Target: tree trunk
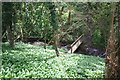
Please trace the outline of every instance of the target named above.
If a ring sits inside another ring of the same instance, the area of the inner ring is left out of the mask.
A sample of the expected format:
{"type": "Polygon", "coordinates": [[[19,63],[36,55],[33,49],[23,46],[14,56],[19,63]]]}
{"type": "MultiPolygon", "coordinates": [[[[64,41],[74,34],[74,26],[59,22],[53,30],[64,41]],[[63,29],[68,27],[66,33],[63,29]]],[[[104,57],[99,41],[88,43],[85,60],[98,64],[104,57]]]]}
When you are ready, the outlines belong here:
{"type": "Polygon", "coordinates": [[[58,33],[58,28],[56,16],[55,6],[54,3],[49,3],[48,6],[49,4],[49,8],[51,16],[51,24],[53,28],[54,36],[53,35],[54,39],[54,45],[53,45],[55,49],[57,57],[58,55],[59,57],[59,51],[57,47],[57,45],[59,42],[58,41],[58,37],[57,39],[58,35],[57,37],[58,33]]]}
{"type": "Polygon", "coordinates": [[[118,2],[117,5],[117,14],[118,18],[117,16],[118,20],[117,33],[118,37],[117,35],[118,41],[118,53],[117,51],[118,57],[118,75],[119,73],[118,77],[120,80],[120,2],[118,2]]]}
{"type": "Polygon", "coordinates": [[[7,30],[8,34],[8,40],[10,44],[10,45],[13,49],[15,47],[14,36],[12,31],[10,27],[8,26],[7,30]]]}
{"type": "Polygon", "coordinates": [[[113,79],[111,78],[115,79],[118,78],[119,74],[118,73],[119,69],[118,71],[118,61],[117,50],[116,37],[114,29],[114,11],[113,9],[112,18],[112,25],[110,31],[110,36],[108,40],[108,44],[106,50],[106,55],[107,53],[106,60],[106,73],[105,78],[108,80],[113,79]]]}
{"type": "Polygon", "coordinates": [[[13,12],[14,14],[14,9],[13,8],[14,4],[13,3],[5,2],[4,4],[3,2],[3,6],[4,18],[4,23],[7,28],[7,33],[8,33],[7,37],[8,35],[8,40],[10,44],[10,45],[13,49],[15,45],[14,40],[13,27],[14,23],[13,25],[13,17],[14,19],[13,15],[14,16],[13,12]]]}
{"type": "MultiPolygon", "coordinates": [[[[0,50],[1,48],[2,36],[2,27],[0,27],[0,50]]],[[[1,7],[2,3],[0,1],[0,12],[1,10],[0,14],[2,14],[2,5],[1,7]]],[[[2,21],[0,21],[0,26],[2,26],[2,21]]],[[[2,20],[2,15],[0,15],[0,19],[2,20]]],[[[1,55],[0,57],[1,59],[1,55]]]]}

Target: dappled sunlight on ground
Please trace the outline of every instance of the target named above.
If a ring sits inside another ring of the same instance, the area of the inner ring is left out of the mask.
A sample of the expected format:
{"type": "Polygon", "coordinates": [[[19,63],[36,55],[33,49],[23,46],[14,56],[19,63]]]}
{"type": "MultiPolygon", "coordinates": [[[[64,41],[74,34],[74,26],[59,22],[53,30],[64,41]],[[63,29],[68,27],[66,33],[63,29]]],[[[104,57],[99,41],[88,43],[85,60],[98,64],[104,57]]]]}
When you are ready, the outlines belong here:
{"type": "Polygon", "coordinates": [[[105,67],[104,59],[97,57],[89,56],[80,54],[76,54],[64,53],[64,50],[60,50],[60,56],[58,57],[57,58],[55,52],[52,47],[53,46],[47,46],[47,47],[46,51],[42,46],[34,46],[29,44],[25,44],[21,42],[20,43],[16,43],[16,48],[14,49],[10,49],[10,46],[9,48],[8,43],[4,43],[3,45],[2,66],[2,74],[0,74],[0,78],[11,78],[20,77],[22,78],[27,77],[32,78],[30,77],[37,78],[101,78],[103,77],[104,65],[105,67]]]}

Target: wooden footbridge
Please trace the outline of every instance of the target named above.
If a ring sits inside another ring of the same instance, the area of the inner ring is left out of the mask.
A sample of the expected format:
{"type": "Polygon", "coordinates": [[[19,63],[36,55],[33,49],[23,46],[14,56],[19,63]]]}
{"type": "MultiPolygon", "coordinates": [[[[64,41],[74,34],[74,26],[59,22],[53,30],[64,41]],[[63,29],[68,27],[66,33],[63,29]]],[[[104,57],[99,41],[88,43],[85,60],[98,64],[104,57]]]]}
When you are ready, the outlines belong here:
{"type": "Polygon", "coordinates": [[[76,39],[70,46],[70,50],[69,48],[68,53],[74,53],[77,48],[81,45],[82,41],[81,39],[83,35],[82,35],[76,39]]]}

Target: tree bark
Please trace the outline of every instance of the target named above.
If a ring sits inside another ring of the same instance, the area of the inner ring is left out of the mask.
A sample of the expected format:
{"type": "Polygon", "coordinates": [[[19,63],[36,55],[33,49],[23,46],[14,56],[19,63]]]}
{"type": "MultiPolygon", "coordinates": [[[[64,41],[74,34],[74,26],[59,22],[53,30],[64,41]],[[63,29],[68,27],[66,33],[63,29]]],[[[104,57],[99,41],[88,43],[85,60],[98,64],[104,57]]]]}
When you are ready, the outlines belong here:
{"type": "Polygon", "coordinates": [[[12,13],[14,13],[14,9],[13,8],[14,4],[12,3],[6,2],[4,3],[3,4],[3,11],[5,12],[4,15],[4,23],[7,29],[8,36],[7,34],[8,40],[9,42],[11,47],[14,48],[15,45],[14,40],[14,36],[13,31],[14,33],[13,28],[13,24],[14,26],[13,22],[13,18],[14,14],[12,13]]]}
{"type": "Polygon", "coordinates": [[[118,53],[117,51],[118,57],[118,75],[119,73],[118,77],[120,80],[120,2],[118,2],[117,5],[117,14],[118,18],[117,16],[118,20],[117,33],[118,37],[117,35],[118,41],[118,53]]]}
{"type": "Polygon", "coordinates": [[[106,75],[105,76],[106,80],[109,80],[113,78],[114,79],[118,78],[119,74],[118,73],[119,70],[118,65],[118,58],[117,51],[118,53],[117,49],[118,51],[117,46],[116,39],[117,41],[114,29],[114,11],[113,9],[112,18],[112,25],[110,31],[110,36],[108,40],[108,44],[106,50],[106,55],[107,53],[106,60],[106,75]]]}
{"type": "Polygon", "coordinates": [[[49,3],[49,8],[51,16],[51,24],[53,28],[54,36],[53,35],[54,39],[54,45],[53,45],[55,49],[57,57],[58,55],[59,57],[59,51],[57,47],[58,42],[59,44],[58,37],[58,28],[56,16],[55,6],[54,3],[49,3]]]}
{"type": "Polygon", "coordinates": [[[10,45],[13,49],[15,47],[14,36],[12,31],[10,27],[8,26],[7,30],[8,34],[8,40],[10,44],[10,45]]]}

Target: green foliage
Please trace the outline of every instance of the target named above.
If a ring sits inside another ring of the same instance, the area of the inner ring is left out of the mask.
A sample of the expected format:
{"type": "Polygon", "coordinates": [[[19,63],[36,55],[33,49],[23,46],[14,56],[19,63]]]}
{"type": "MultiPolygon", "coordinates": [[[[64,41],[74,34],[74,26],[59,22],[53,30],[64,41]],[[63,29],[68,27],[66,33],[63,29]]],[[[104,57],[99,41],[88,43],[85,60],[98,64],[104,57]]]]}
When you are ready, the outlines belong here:
{"type": "Polygon", "coordinates": [[[64,52],[64,50],[60,49],[61,53],[62,54],[58,57],[57,58],[55,52],[52,48],[52,46],[47,46],[47,48],[45,51],[43,46],[34,46],[29,44],[25,44],[21,42],[17,42],[16,44],[16,48],[12,49],[9,47],[8,43],[3,43],[2,46],[3,47],[2,52],[3,52],[2,57],[2,74],[0,74],[0,78],[84,78],[82,79],[91,78],[103,78],[104,72],[104,68],[105,64],[104,63],[104,59],[98,57],[88,56],[80,54],[63,54],[64,52]]]}
{"type": "Polygon", "coordinates": [[[100,45],[101,43],[102,45],[101,41],[101,37],[102,39],[101,34],[101,33],[99,29],[96,29],[94,33],[93,34],[93,42],[96,47],[99,47],[100,45]]]}
{"type": "MultiPolygon", "coordinates": [[[[1,12],[5,14],[2,14],[2,34],[4,34],[7,27],[6,21],[9,21],[10,18],[9,18],[10,13],[5,13],[9,8],[11,6],[13,6],[13,10],[15,11],[15,15],[13,18],[15,24],[13,28],[15,37],[16,36],[19,35],[23,35],[23,37],[38,37],[42,39],[45,38],[45,40],[49,41],[52,39],[54,32],[54,30],[58,30],[59,33],[66,32],[67,29],[71,28],[71,33],[65,35],[63,39],[65,41],[72,42],[82,34],[85,34],[88,29],[89,29],[86,24],[87,23],[86,18],[88,15],[91,16],[91,23],[93,23],[93,25],[92,26],[89,22],[88,26],[91,25],[90,33],[91,32],[96,32],[95,29],[95,28],[99,28],[100,29],[100,33],[102,33],[101,37],[102,37],[101,43],[99,44],[98,44],[100,40],[97,39],[95,40],[94,44],[98,47],[102,48],[103,47],[105,48],[107,42],[106,42],[109,35],[108,34],[111,21],[111,17],[110,19],[111,13],[111,3],[78,3],[74,2],[70,3],[33,3],[23,2],[19,3],[13,2],[14,3],[9,3],[9,5],[3,5],[6,3],[2,3],[3,8],[1,12]],[[69,25],[67,25],[69,11],[71,11],[71,24],[69,25]],[[50,7],[52,8],[53,6],[53,9],[50,9],[50,7]],[[60,9],[63,7],[63,10],[60,9]],[[96,40],[97,40],[99,41],[96,42],[96,40]],[[63,29],[63,30],[60,29],[64,28],[63,29]],[[53,26],[54,24],[54,28],[53,26]]],[[[97,33],[92,33],[95,39],[95,37],[97,33]]],[[[12,11],[11,8],[10,11],[12,11]]],[[[5,38],[8,36],[4,37],[5,38]]],[[[12,21],[11,19],[10,21],[12,21]]]]}

